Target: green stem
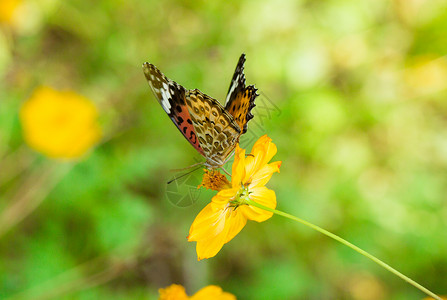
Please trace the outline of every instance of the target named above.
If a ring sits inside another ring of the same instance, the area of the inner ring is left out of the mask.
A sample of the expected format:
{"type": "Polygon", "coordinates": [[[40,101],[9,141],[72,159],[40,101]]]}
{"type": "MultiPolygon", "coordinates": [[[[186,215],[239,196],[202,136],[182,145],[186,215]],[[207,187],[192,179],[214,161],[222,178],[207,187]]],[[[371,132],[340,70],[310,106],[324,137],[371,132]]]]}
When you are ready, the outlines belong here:
{"type": "Polygon", "coordinates": [[[398,271],[374,256],[365,251],[351,243],[336,235],[322,228],[290,214],[267,207],[246,198],[246,203],[248,204],[290,219],[296,221],[317,231],[345,245],[364,256],[370,259],[387,270],[399,277],[421,291],[433,298],[437,300],[442,300],[441,298],[429,290],[413,280],[398,271]]]}

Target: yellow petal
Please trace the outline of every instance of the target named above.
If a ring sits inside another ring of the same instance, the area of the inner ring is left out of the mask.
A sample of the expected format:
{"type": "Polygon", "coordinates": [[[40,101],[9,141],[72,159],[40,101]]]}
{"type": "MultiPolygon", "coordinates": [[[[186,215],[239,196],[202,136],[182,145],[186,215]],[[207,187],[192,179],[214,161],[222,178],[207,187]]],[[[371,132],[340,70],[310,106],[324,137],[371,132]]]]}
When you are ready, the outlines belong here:
{"type": "Polygon", "coordinates": [[[186,300],[190,297],[188,297],[183,286],[175,284],[173,284],[168,287],[163,289],[159,289],[159,293],[160,295],[159,300],[186,300]]]}
{"type": "Polygon", "coordinates": [[[199,261],[203,259],[211,258],[213,257],[220,251],[224,244],[223,237],[221,234],[220,236],[206,240],[197,241],[196,250],[198,261],[199,261]]]}
{"type": "Polygon", "coordinates": [[[259,169],[270,161],[272,157],[276,154],[277,150],[276,146],[268,136],[265,135],[258,139],[258,140],[254,145],[251,152],[247,157],[245,161],[245,173],[244,182],[250,182],[253,176],[259,169]]]}
{"type": "Polygon", "coordinates": [[[228,202],[232,200],[239,190],[239,187],[235,188],[225,189],[219,192],[213,197],[211,201],[216,204],[221,206],[225,206],[228,202]]]}
{"type": "Polygon", "coordinates": [[[228,204],[223,207],[219,206],[214,203],[210,203],[201,211],[192,224],[188,238],[188,241],[197,241],[196,249],[199,260],[212,257],[218,253],[225,243],[232,239],[246,224],[246,220],[244,216],[228,204]]]}
{"type": "Polygon", "coordinates": [[[220,209],[223,207],[228,204],[228,202],[234,199],[239,190],[239,188],[232,188],[230,189],[226,189],[219,192],[211,199],[211,203],[213,203],[212,207],[216,209],[220,209]]]}
{"type": "Polygon", "coordinates": [[[15,24],[14,23],[14,18],[17,13],[17,11],[22,1],[20,0],[1,0],[0,3],[0,23],[8,23],[11,25],[15,24]]]}
{"type": "MultiPolygon", "coordinates": [[[[274,191],[269,189],[264,186],[260,187],[256,187],[249,190],[251,192],[249,196],[250,199],[264,206],[274,209],[276,208],[276,196],[274,191]]],[[[256,221],[258,222],[262,222],[270,218],[274,214],[268,211],[249,205],[243,205],[237,209],[241,209],[241,211],[247,219],[256,221]]]]}
{"type": "Polygon", "coordinates": [[[235,156],[234,161],[232,167],[232,177],[231,179],[233,188],[238,187],[240,187],[242,181],[245,176],[245,149],[241,149],[238,144],[236,145],[235,156]]]}
{"type": "Polygon", "coordinates": [[[206,206],[202,210],[196,217],[191,226],[188,237],[188,241],[197,241],[205,239],[216,236],[221,232],[223,228],[222,221],[224,221],[224,210],[220,209],[217,210],[213,208],[211,203],[206,206]]]}
{"type": "Polygon", "coordinates": [[[211,299],[216,300],[236,300],[235,296],[229,293],[225,292],[219,287],[214,285],[210,285],[198,291],[198,292],[189,298],[192,300],[207,300],[211,299]]]}
{"type": "Polygon", "coordinates": [[[227,221],[228,226],[228,230],[224,243],[227,243],[233,239],[243,228],[246,225],[247,219],[244,214],[240,211],[239,211],[241,207],[238,207],[233,213],[230,220],[227,221]]]}
{"type": "Polygon", "coordinates": [[[281,161],[277,161],[263,166],[252,176],[252,178],[251,182],[249,186],[251,188],[263,186],[269,181],[272,176],[273,172],[280,172],[281,161]]]}
{"type": "Polygon", "coordinates": [[[196,249],[198,260],[212,257],[216,255],[224,245],[225,237],[225,209],[213,211],[211,204],[208,204],[199,214],[191,227],[188,237],[188,241],[197,241],[196,249]]]}

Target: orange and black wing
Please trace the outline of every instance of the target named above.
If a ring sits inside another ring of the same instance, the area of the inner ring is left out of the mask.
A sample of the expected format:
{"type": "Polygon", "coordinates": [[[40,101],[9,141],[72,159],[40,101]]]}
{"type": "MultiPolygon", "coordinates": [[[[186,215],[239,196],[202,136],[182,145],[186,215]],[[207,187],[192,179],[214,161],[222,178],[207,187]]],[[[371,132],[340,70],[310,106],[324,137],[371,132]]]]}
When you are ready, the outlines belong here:
{"type": "Polygon", "coordinates": [[[156,98],[170,118],[184,136],[190,143],[201,155],[206,156],[201,146],[193,124],[191,118],[190,112],[186,103],[186,95],[187,91],[184,87],[168,78],[152,64],[146,62],[143,65],[144,74],[156,98]]]}
{"type": "Polygon", "coordinates": [[[245,54],[242,54],[239,60],[237,65],[230,85],[225,104],[225,109],[232,115],[234,119],[241,129],[244,134],[247,130],[247,124],[249,120],[253,118],[251,111],[253,107],[255,107],[254,100],[258,96],[257,91],[253,84],[247,87],[245,85],[246,80],[244,72],[245,54]]]}

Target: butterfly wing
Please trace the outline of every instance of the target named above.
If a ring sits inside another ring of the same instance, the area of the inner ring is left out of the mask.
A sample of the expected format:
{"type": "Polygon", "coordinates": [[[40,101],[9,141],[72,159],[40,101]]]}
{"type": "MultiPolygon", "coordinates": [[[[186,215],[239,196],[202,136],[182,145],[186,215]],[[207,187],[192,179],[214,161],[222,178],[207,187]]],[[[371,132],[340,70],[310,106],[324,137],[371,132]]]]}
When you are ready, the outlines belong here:
{"type": "Polygon", "coordinates": [[[246,81],[244,72],[245,54],[242,54],[239,60],[234,73],[229,89],[226,99],[225,105],[225,109],[232,115],[236,122],[242,130],[244,134],[247,130],[247,124],[249,120],[253,118],[251,111],[253,107],[255,107],[254,103],[255,99],[258,95],[257,90],[253,85],[246,87],[245,85],[246,81]]]}
{"type": "Polygon", "coordinates": [[[187,91],[184,87],[169,79],[164,75],[152,64],[146,62],[143,65],[143,70],[146,78],[156,98],[170,118],[180,131],[191,144],[201,155],[206,156],[202,147],[196,134],[195,128],[191,119],[191,115],[186,103],[186,95],[187,91]]]}
{"type": "Polygon", "coordinates": [[[200,146],[203,150],[209,167],[217,167],[223,165],[229,155],[233,150],[238,142],[241,133],[241,129],[231,114],[227,112],[223,106],[215,99],[203,93],[197,89],[186,92],[186,104],[189,109],[192,122],[194,126],[200,146]]]}

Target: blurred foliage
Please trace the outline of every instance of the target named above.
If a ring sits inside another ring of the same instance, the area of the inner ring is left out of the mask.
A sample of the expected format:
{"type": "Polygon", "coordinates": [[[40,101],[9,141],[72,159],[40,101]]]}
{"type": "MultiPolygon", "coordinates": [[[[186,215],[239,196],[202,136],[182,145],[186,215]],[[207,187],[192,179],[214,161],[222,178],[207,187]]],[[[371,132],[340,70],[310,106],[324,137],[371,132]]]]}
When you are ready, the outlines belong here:
{"type": "Polygon", "coordinates": [[[280,173],[268,185],[276,191],[279,209],[295,214],[338,234],[375,255],[438,294],[447,294],[447,57],[447,0],[224,1],[169,1],[0,0],[0,166],[0,299],[157,299],[157,289],[174,283],[183,284],[189,294],[213,283],[242,299],[422,299],[423,294],[349,249],[309,229],[277,217],[260,224],[250,224],[213,259],[197,262],[194,244],[185,242],[191,221],[215,193],[206,191],[197,192],[193,186],[200,183],[200,170],[176,185],[165,185],[174,175],[169,169],[186,167],[201,158],[178,132],[151,93],[140,68],[143,61],[154,63],[169,77],[188,88],[196,88],[223,101],[239,55],[244,51],[247,56],[245,71],[248,84],[255,84],[261,93],[248,132],[240,141],[250,147],[254,137],[267,133],[279,147],[275,159],[284,161],[280,173]],[[100,144],[82,159],[70,162],[48,159],[25,145],[18,114],[22,104],[41,85],[76,91],[97,105],[104,136],[100,144]]]}

